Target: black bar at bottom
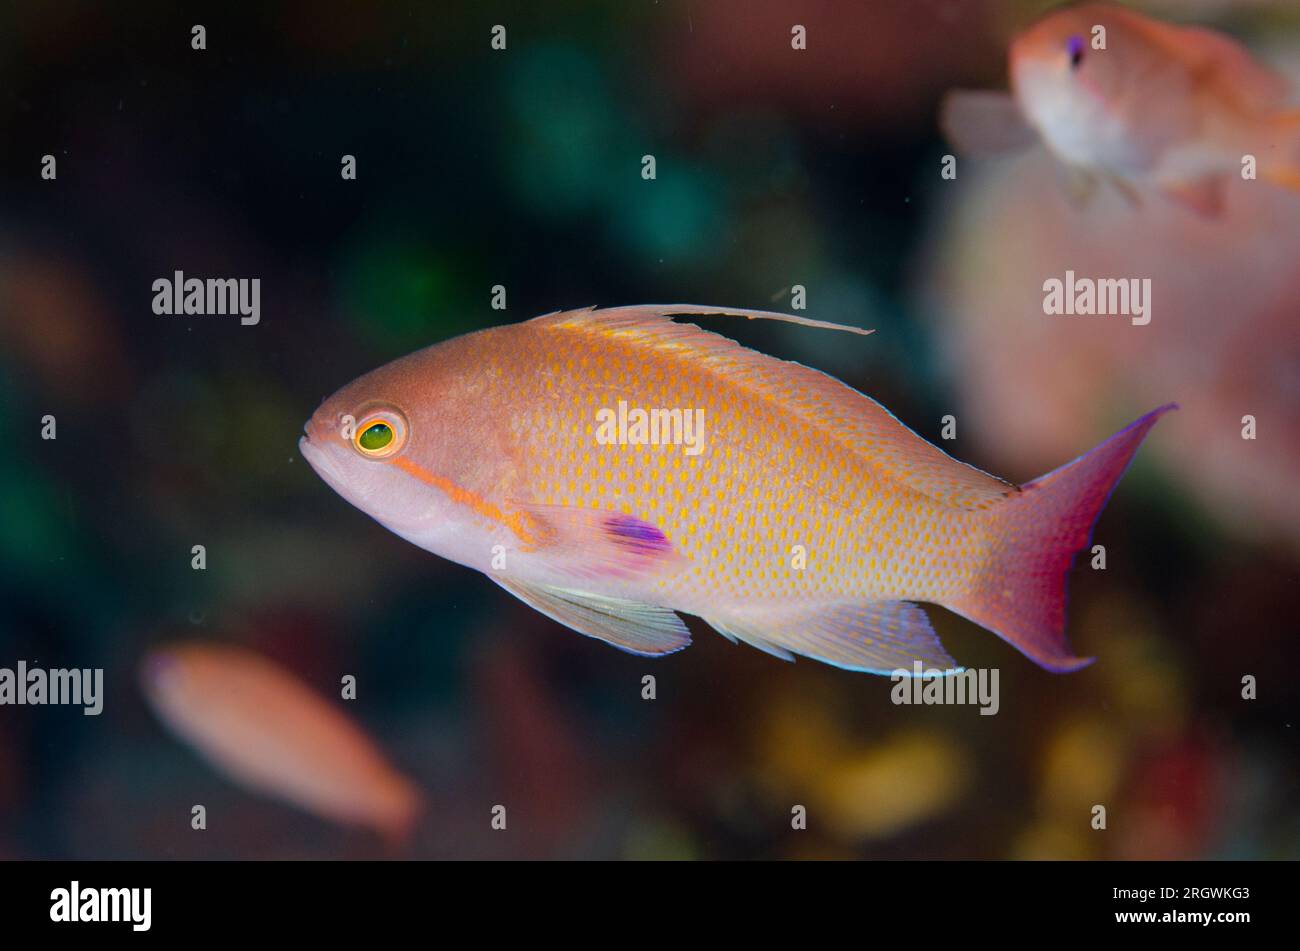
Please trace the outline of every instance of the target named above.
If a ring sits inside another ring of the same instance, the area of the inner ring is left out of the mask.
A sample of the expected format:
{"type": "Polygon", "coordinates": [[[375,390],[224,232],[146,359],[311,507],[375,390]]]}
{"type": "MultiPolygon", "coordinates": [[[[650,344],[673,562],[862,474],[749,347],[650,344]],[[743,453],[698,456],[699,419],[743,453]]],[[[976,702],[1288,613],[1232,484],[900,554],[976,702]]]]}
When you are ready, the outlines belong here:
{"type": "Polygon", "coordinates": [[[874,942],[890,934],[907,937],[967,934],[973,926],[986,935],[1169,935],[1180,940],[1197,933],[1230,940],[1264,928],[1272,932],[1294,922],[1296,864],[1219,862],[1101,863],[809,863],[689,864],[337,862],[221,863],[104,862],[0,862],[0,910],[7,938],[62,936],[91,941],[112,935],[130,940],[283,936],[298,938],[392,935],[396,929],[455,940],[446,929],[456,918],[494,934],[514,926],[574,936],[601,923],[664,929],[664,941],[686,920],[732,929],[732,935],[780,922],[837,925],[874,942]]]}

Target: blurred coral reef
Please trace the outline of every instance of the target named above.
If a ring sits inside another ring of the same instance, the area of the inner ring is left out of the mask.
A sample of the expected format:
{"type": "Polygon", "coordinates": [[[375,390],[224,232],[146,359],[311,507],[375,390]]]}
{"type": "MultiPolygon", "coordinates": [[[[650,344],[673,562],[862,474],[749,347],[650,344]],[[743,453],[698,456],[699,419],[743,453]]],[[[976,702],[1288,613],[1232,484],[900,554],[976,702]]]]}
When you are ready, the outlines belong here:
{"type": "MultiPolygon", "coordinates": [[[[799,16],[765,2],[493,6],[291,4],[210,18],[207,54],[192,54],[187,16],[158,1],[133,9],[134,31],[101,5],[54,2],[7,13],[0,37],[3,203],[0,216],[0,559],[0,662],[105,668],[105,711],[0,707],[0,858],[372,858],[388,854],[376,833],[337,825],[228,781],[161,727],[135,685],[136,666],[164,637],[242,644],[317,686],[355,675],[359,694],[346,708],[428,801],[408,847],[419,858],[1300,858],[1295,677],[1300,531],[1295,475],[1300,456],[1300,197],[1239,182],[1224,222],[1202,222],[1154,199],[1132,209],[1114,194],[1074,209],[1041,152],[940,178],[936,106],[945,88],[1003,83],[1005,39],[1043,4],[929,2],[807,3],[799,16]],[[1097,527],[1107,570],[1077,564],[1071,583],[1071,641],[1098,663],[1071,676],[1050,675],[974,625],[935,609],[937,631],[962,664],[1001,669],[1001,711],[893,705],[889,680],[770,658],[697,627],[692,649],[653,663],[581,638],[506,598],[485,578],[416,550],[338,500],[296,455],[302,425],[324,394],[378,364],[453,334],[566,307],[676,300],[784,309],[793,284],[808,288],[808,315],[876,328],[863,343],[740,322],[719,329],[745,343],[837,374],[933,441],[945,413],[959,420],[953,455],[1021,482],[1072,459],[1122,423],[1167,400],[1183,404],[1151,439],[1097,527]],[[1152,277],[1151,325],[1044,317],[1041,282],[1066,271],[1152,277]],[[152,314],[150,282],[176,270],[262,278],[262,323],[152,314]],[[792,21],[809,26],[807,55],[790,49],[792,21]],[[210,834],[190,830],[191,804],[207,805],[210,834]],[[510,25],[507,52],[487,47],[494,22],[510,25]],[[358,155],[358,181],[340,181],[340,155],[358,155]],[[58,181],[38,177],[45,152],[58,156],[58,181]],[[508,310],[491,310],[491,285],[508,287],[508,310]],[[642,155],[657,156],[658,179],[641,180],[642,155]],[[1240,439],[1244,414],[1258,418],[1258,440],[1240,439]],[[508,807],[507,831],[490,829],[495,804],[508,807]],[[207,546],[207,570],[191,570],[194,544],[207,546]],[[39,438],[44,415],[57,418],[57,440],[39,438]],[[1245,676],[1258,679],[1258,699],[1242,699],[1245,676]]],[[[1159,4],[1278,50],[1300,50],[1300,16],[1285,4],[1159,4]]]]}

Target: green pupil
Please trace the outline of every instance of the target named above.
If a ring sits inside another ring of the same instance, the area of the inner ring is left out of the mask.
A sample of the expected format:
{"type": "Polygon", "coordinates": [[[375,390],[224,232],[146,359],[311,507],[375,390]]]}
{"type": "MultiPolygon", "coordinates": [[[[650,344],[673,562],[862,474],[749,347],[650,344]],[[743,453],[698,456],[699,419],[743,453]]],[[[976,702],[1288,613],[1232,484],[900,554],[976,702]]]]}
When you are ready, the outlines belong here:
{"type": "Polygon", "coordinates": [[[375,423],[364,430],[358,442],[362,448],[368,451],[377,451],[387,446],[393,440],[393,430],[385,423],[375,423]]]}

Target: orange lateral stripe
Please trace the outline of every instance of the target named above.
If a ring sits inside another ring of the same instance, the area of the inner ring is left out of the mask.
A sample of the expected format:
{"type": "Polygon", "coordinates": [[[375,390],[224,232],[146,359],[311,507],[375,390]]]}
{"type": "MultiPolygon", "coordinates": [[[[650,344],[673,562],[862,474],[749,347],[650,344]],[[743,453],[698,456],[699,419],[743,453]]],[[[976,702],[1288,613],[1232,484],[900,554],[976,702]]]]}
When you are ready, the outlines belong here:
{"type": "Polygon", "coordinates": [[[528,545],[536,541],[528,524],[533,520],[525,513],[508,513],[481,496],[445,478],[432,473],[405,456],[399,456],[390,460],[404,471],[425,483],[441,490],[454,501],[468,506],[478,513],[510,528],[528,545]]]}

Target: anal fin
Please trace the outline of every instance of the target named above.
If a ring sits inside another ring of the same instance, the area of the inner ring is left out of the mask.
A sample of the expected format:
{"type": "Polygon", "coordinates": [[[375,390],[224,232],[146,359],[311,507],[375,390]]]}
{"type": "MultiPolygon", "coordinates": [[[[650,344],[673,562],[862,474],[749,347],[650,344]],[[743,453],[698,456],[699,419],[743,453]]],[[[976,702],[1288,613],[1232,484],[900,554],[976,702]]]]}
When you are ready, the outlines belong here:
{"type": "Polygon", "coordinates": [[[887,675],[901,669],[911,673],[915,662],[920,662],[923,670],[952,671],[958,667],[940,642],[924,611],[917,605],[903,600],[812,604],[797,610],[784,610],[705,620],[721,633],[788,660],[792,652],[845,669],[887,675]]]}
{"type": "Polygon", "coordinates": [[[554,620],[586,636],[602,640],[627,652],[643,656],[659,656],[679,651],[692,643],[689,632],[680,618],[672,610],[643,603],[490,575],[491,579],[524,602],[554,620]]]}
{"type": "Polygon", "coordinates": [[[717,631],[733,643],[744,642],[779,659],[792,662],[796,659],[789,651],[774,644],[764,638],[752,624],[745,624],[734,626],[731,623],[708,617],[707,622],[717,631]]]}

